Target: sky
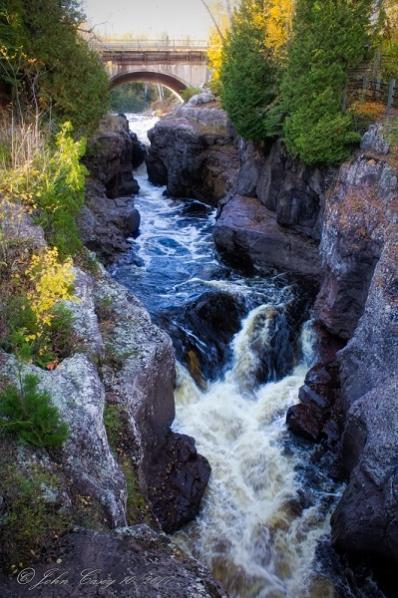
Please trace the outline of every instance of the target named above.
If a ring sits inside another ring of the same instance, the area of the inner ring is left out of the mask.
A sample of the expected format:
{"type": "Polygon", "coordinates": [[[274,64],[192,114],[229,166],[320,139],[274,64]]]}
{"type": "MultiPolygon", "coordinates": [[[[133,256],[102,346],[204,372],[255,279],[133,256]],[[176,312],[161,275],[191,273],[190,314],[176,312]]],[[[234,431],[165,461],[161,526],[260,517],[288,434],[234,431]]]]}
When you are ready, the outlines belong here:
{"type": "Polygon", "coordinates": [[[210,18],[200,0],[83,0],[82,4],[88,17],[89,23],[99,25],[95,30],[101,34],[117,36],[127,32],[136,35],[146,35],[150,38],[156,39],[163,33],[167,33],[171,39],[183,39],[189,36],[193,39],[202,40],[207,39],[208,31],[211,26],[210,18]]]}

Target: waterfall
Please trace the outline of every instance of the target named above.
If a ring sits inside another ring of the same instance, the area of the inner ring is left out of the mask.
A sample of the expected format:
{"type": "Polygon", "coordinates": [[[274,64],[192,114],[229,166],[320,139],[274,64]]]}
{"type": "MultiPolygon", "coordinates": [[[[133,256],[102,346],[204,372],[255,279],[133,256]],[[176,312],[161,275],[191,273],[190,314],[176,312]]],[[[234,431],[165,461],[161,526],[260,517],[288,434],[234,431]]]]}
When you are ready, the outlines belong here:
{"type": "MultiPolygon", "coordinates": [[[[199,389],[183,365],[177,365],[176,416],[174,428],[195,438],[198,450],[212,465],[212,474],[199,517],[173,538],[187,550],[207,564],[231,596],[238,598],[288,598],[297,597],[326,598],[334,595],[331,581],[318,571],[318,560],[315,555],[319,539],[329,532],[329,515],[337,497],[335,485],[311,457],[313,449],[294,438],[286,431],[285,420],[287,409],[298,400],[298,391],[315,359],[315,332],[311,321],[305,324],[297,344],[296,311],[290,309],[302,291],[282,274],[247,277],[219,262],[214,249],[212,231],[215,213],[196,201],[172,199],[164,196],[164,188],[151,186],[144,166],[135,174],[142,190],[134,201],[142,216],[140,235],[131,241],[131,249],[112,271],[115,278],[142,300],[153,317],[161,322],[168,321],[180,326],[200,351],[211,351],[197,329],[194,334],[184,315],[187,306],[209,291],[238,295],[250,310],[241,324],[241,329],[231,341],[227,364],[220,369],[220,379],[208,383],[206,390],[199,389]]],[[[146,132],[157,119],[130,115],[132,128],[143,142],[148,142],[146,132]]]]}
{"type": "MultiPolygon", "coordinates": [[[[212,475],[200,517],[185,530],[176,534],[177,541],[196,556],[207,563],[232,596],[275,597],[318,595],[310,592],[321,581],[313,575],[312,564],[317,543],[320,537],[328,531],[328,519],[317,504],[306,509],[297,497],[300,486],[296,471],[301,456],[289,449],[289,439],[284,423],[287,408],[297,400],[298,390],[303,382],[307,366],[313,359],[313,331],[311,323],[305,324],[301,337],[303,360],[292,372],[281,380],[268,382],[252,389],[261,354],[269,351],[274,329],[273,323],[280,311],[267,303],[256,308],[247,316],[240,331],[232,342],[234,358],[230,369],[223,379],[211,384],[205,393],[199,390],[186,370],[180,366],[176,393],[177,415],[175,429],[196,437],[198,450],[208,458],[212,467],[212,475]],[[250,386],[253,392],[246,393],[250,386]]],[[[327,596],[329,590],[326,581],[322,579],[320,596],[327,596]]]]}

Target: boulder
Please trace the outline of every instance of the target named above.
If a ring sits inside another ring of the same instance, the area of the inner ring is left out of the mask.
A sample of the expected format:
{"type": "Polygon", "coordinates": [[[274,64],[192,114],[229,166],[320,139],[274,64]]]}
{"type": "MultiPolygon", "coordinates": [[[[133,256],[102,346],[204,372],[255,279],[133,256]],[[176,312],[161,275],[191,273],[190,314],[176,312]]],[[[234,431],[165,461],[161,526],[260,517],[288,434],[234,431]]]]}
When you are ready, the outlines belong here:
{"type": "Polygon", "coordinates": [[[320,262],[317,243],[313,240],[288,228],[282,228],[277,222],[275,214],[262,205],[257,199],[238,195],[233,195],[223,207],[214,229],[214,238],[216,245],[222,256],[232,263],[241,266],[251,266],[263,272],[271,268],[299,275],[311,277],[318,277],[320,273],[320,262]]]}
{"type": "Polygon", "coordinates": [[[200,504],[210,476],[211,469],[207,460],[197,453],[194,440],[188,436],[174,433],[170,433],[167,441],[155,464],[151,465],[150,484],[148,494],[153,510],[159,521],[162,529],[167,533],[171,533],[177,530],[194,519],[199,512],[200,504]]]}
{"type": "Polygon", "coordinates": [[[80,529],[66,535],[61,539],[56,549],[48,550],[46,562],[42,562],[18,572],[13,578],[0,577],[0,589],[2,598],[23,598],[27,593],[38,598],[75,598],[101,596],[108,598],[129,598],[133,596],[145,596],[149,598],[168,598],[192,596],[199,598],[226,598],[226,595],[207,569],[194,559],[186,556],[162,534],[158,534],[145,525],[120,528],[111,533],[90,531],[80,529]]]}
{"type": "Polygon", "coordinates": [[[160,323],[172,336],[178,359],[186,366],[197,383],[201,386],[205,386],[204,380],[212,380],[219,376],[231,356],[231,350],[230,343],[234,335],[240,330],[242,318],[246,312],[245,300],[243,296],[236,295],[223,291],[208,291],[193,301],[186,304],[182,312],[178,310],[174,313],[167,312],[160,318],[160,323]]]}
{"type": "Polygon", "coordinates": [[[201,102],[191,103],[178,108],[160,120],[148,134],[151,144],[146,158],[149,180],[158,185],[167,185],[168,194],[175,197],[192,197],[208,203],[217,203],[232,187],[236,178],[239,161],[238,153],[234,143],[234,135],[225,112],[214,106],[208,107],[201,102]]]}
{"type": "Polygon", "coordinates": [[[328,444],[331,449],[339,440],[339,428],[341,416],[339,403],[341,395],[340,388],[339,368],[336,362],[326,363],[318,363],[310,369],[306,376],[304,384],[300,389],[299,394],[300,404],[290,407],[287,413],[286,421],[290,430],[296,434],[312,441],[317,442],[324,438],[328,439],[328,444]]]}

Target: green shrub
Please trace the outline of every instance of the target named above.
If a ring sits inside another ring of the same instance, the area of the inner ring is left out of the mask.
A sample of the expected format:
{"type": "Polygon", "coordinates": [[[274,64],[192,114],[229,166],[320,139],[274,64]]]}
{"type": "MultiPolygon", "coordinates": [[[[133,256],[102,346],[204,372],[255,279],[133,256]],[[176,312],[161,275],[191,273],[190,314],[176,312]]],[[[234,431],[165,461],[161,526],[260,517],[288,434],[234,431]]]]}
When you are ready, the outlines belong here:
{"type": "Polygon", "coordinates": [[[58,410],[53,404],[48,392],[38,390],[38,376],[27,375],[20,380],[19,387],[15,384],[8,384],[0,393],[0,430],[14,434],[20,439],[38,448],[60,448],[67,438],[68,432],[66,424],[61,421],[58,410]]]}
{"type": "Polygon", "coordinates": [[[0,342],[0,346],[7,352],[17,355],[22,361],[31,362],[43,368],[49,368],[57,365],[59,361],[70,355],[75,347],[76,341],[75,334],[73,330],[73,316],[70,310],[61,303],[56,304],[51,312],[51,323],[39,331],[37,318],[28,299],[22,295],[15,297],[4,306],[5,311],[3,315],[5,332],[0,342]]]}
{"type": "Polygon", "coordinates": [[[190,86],[183,90],[180,94],[185,103],[186,102],[192,97],[202,92],[202,89],[199,87],[190,86]]]}
{"type": "Polygon", "coordinates": [[[74,141],[71,135],[72,127],[71,123],[65,123],[56,137],[55,148],[44,169],[38,177],[34,201],[38,211],[37,222],[43,226],[48,242],[57,248],[61,257],[75,254],[80,250],[82,245],[80,240],[76,222],[76,218],[84,203],[85,178],[87,174],[86,168],[80,161],[84,154],[86,147],[85,140],[74,141]]]}
{"type": "Polygon", "coordinates": [[[223,60],[221,68],[221,98],[223,106],[228,113],[235,128],[242,137],[252,140],[263,140],[270,135],[267,125],[267,111],[272,104],[276,96],[276,86],[278,69],[271,50],[266,45],[266,39],[264,14],[265,6],[264,0],[243,0],[240,9],[234,14],[231,29],[227,35],[223,51],[223,60]]]}
{"type": "Polygon", "coordinates": [[[359,141],[359,135],[355,129],[355,124],[351,114],[343,112],[343,96],[349,69],[357,67],[365,57],[366,47],[369,43],[369,30],[370,16],[373,4],[372,0],[342,0],[336,3],[335,0],[298,0],[296,13],[293,26],[293,35],[288,52],[287,67],[281,84],[282,102],[286,117],[284,125],[284,139],[291,154],[298,157],[308,164],[337,164],[347,158],[354,144],[359,141]]]}

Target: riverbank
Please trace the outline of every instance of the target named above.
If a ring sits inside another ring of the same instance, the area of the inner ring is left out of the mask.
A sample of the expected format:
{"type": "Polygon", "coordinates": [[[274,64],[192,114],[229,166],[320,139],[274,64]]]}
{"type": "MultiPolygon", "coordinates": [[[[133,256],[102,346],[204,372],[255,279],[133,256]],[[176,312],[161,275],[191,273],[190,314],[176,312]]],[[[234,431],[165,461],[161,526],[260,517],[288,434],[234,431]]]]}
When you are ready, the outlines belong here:
{"type": "MultiPolygon", "coordinates": [[[[34,374],[40,392],[47,392],[69,432],[65,444],[56,451],[19,443],[17,438],[2,435],[1,463],[4,474],[2,485],[2,513],[5,523],[2,533],[2,565],[7,573],[31,566],[38,576],[61,562],[76,575],[61,587],[57,595],[91,595],[103,578],[116,579],[118,596],[130,595],[131,588],[118,583],[125,562],[137,584],[153,597],[164,582],[168,590],[182,596],[188,586],[204,597],[225,595],[205,569],[169,544],[161,530],[174,531],[195,516],[210,473],[208,462],[197,453],[192,438],[171,431],[174,412],[175,358],[170,338],[152,323],[147,312],[135,297],[112,279],[92,254],[84,250],[73,270],[74,298],[65,305],[71,313],[73,339],[70,354],[50,368],[17,361],[14,356],[1,351],[1,376],[11,383],[34,374]],[[83,591],[80,585],[80,568],[99,568],[98,554],[91,552],[94,547],[104,555],[103,568],[83,591]],[[159,571],[148,566],[148,549],[173,579],[156,581],[159,571]],[[11,493],[20,493],[19,502],[10,502],[11,493]]],[[[106,259],[128,247],[127,238],[137,231],[137,214],[131,195],[119,198],[119,193],[127,194],[139,188],[132,175],[138,141],[129,131],[124,116],[108,119],[94,138],[86,159],[91,177],[88,183],[88,199],[79,222],[84,240],[88,221],[93,220],[88,245],[93,243],[100,256],[106,259]],[[134,222],[131,227],[125,225],[128,219],[134,222]]],[[[9,243],[27,242],[45,248],[44,233],[21,206],[18,213],[25,225],[13,227],[10,218],[2,218],[2,229],[9,243]]],[[[0,585],[4,596],[15,596],[26,592],[26,586],[2,575],[0,585]]],[[[32,590],[33,595],[47,596],[53,593],[53,584],[40,584],[32,590]]]]}

